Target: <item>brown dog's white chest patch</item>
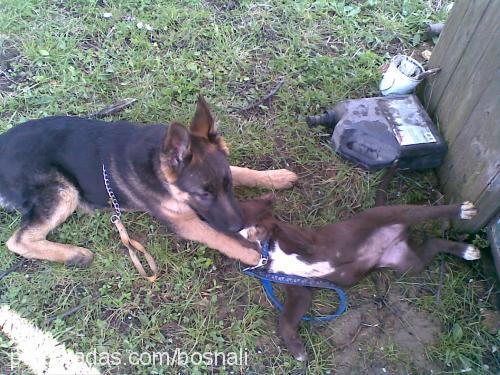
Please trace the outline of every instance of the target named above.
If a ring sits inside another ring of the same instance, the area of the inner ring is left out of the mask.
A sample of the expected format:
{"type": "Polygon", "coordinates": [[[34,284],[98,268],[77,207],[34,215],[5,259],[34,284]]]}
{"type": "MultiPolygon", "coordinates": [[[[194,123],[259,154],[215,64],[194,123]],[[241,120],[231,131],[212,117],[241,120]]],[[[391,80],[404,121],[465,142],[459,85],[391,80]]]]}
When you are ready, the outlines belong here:
{"type": "MultiPolygon", "coordinates": [[[[269,252],[269,271],[273,273],[281,273],[305,277],[322,277],[334,273],[336,269],[327,261],[309,263],[299,259],[299,255],[294,253],[289,254],[283,251],[279,245],[279,241],[275,241],[269,252]]],[[[256,242],[260,245],[258,229],[254,227],[248,227],[239,232],[244,238],[252,242],[256,242]]]]}
{"type": "Polygon", "coordinates": [[[310,263],[300,260],[298,254],[293,254],[295,253],[288,254],[281,249],[277,240],[269,253],[270,262],[269,271],[275,273],[284,273],[290,275],[295,275],[305,277],[322,277],[331,274],[335,272],[335,268],[331,265],[329,261],[323,261],[310,263]]]}

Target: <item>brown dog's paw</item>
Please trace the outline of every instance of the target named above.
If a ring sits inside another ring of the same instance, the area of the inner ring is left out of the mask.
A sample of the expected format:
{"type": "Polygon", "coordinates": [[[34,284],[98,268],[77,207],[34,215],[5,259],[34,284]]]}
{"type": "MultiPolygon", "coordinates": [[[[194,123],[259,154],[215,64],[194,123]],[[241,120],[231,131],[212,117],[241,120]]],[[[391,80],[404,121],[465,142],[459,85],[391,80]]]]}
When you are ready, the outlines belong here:
{"type": "Polygon", "coordinates": [[[475,247],[471,245],[468,245],[464,251],[462,257],[466,260],[477,260],[481,258],[481,255],[480,250],[475,247]]]}
{"type": "Polygon", "coordinates": [[[277,170],[269,170],[265,171],[265,185],[272,189],[283,189],[290,188],[294,185],[298,178],[297,174],[293,172],[286,169],[281,169],[277,170]]]}
{"type": "Polygon", "coordinates": [[[92,262],[94,254],[90,251],[84,248],[80,247],[74,247],[74,255],[72,255],[69,259],[64,262],[65,266],[70,267],[86,267],[92,262]]]}
{"type": "Polygon", "coordinates": [[[306,349],[301,339],[296,331],[296,328],[291,327],[285,322],[281,316],[280,323],[280,334],[282,338],[285,345],[290,353],[296,360],[301,361],[307,361],[308,357],[306,349]]]}
{"type": "Polygon", "coordinates": [[[294,340],[286,343],[289,351],[296,360],[301,361],[307,361],[308,359],[308,355],[306,350],[304,346],[300,340],[294,340]]]}
{"type": "Polygon", "coordinates": [[[468,201],[462,203],[460,211],[460,218],[464,220],[469,220],[473,218],[477,213],[477,211],[473,203],[468,201]]]}

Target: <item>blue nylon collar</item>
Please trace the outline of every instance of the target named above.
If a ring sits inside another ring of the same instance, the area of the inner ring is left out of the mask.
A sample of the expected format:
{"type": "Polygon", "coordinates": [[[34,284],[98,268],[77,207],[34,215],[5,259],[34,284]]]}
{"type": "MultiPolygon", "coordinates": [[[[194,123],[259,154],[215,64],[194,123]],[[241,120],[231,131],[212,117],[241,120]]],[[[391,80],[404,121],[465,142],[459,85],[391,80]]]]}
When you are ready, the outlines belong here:
{"type": "Polygon", "coordinates": [[[301,319],[306,321],[321,322],[334,320],[344,313],[347,308],[348,300],[344,290],[328,280],[320,278],[307,278],[298,276],[279,273],[271,273],[261,269],[268,263],[269,257],[270,240],[266,240],[261,243],[261,258],[256,266],[244,268],[243,272],[247,275],[260,279],[262,285],[268,297],[279,311],[283,311],[283,306],[274,293],[272,283],[277,283],[300,286],[306,287],[323,288],[336,292],[339,298],[339,305],[336,311],[332,314],[321,316],[304,315],[301,319]]]}
{"type": "Polygon", "coordinates": [[[259,269],[267,265],[269,259],[269,255],[270,241],[266,240],[261,242],[261,256],[257,265],[251,267],[247,267],[243,269],[243,272],[251,271],[257,269],[259,269]]]}

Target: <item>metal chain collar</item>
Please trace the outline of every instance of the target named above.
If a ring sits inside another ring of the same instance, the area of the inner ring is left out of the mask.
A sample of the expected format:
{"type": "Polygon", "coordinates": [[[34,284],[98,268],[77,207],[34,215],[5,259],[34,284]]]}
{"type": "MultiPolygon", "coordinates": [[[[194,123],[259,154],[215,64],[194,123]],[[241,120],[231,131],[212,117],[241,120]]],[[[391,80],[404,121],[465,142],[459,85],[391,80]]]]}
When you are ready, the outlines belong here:
{"type": "Polygon", "coordinates": [[[115,212],[111,217],[110,220],[116,227],[119,233],[122,244],[128,249],[131,260],[133,264],[138,271],[140,275],[144,277],[151,282],[156,281],[158,273],[158,268],[153,258],[146,250],[143,245],[134,239],[130,238],[124,225],[121,221],[122,212],[118,201],[111,187],[110,180],[104,164],[102,166],[102,173],[105,187],[115,212]],[[146,259],[152,272],[152,276],[148,276],[137,255],[136,252],[141,252],[146,259]]]}
{"type": "Polygon", "coordinates": [[[110,181],[104,164],[102,166],[102,170],[103,178],[106,190],[111,201],[111,203],[116,213],[112,215],[110,219],[111,222],[114,223],[121,220],[122,213],[121,210],[119,203],[110,185],[110,181]]]}

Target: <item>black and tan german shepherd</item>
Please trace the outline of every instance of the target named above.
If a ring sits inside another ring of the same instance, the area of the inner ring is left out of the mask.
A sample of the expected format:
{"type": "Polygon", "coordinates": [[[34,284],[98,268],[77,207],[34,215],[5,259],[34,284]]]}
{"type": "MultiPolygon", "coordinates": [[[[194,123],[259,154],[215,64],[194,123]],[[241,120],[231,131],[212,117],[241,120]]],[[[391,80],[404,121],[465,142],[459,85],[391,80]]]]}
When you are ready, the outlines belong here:
{"type": "Polygon", "coordinates": [[[91,262],[94,253],[82,247],[51,242],[45,239],[48,233],[64,221],[78,208],[89,210],[109,208],[109,199],[103,179],[103,164],[107,170],[112,188],[123,210],[145,211],[172,227],[183,238],[201,242],[247,264],[256,264],[260,257],[249,242],[241,242],[241,236],[232,235],[242,229],[243,223],[239,206],[233,195],[233,185],[257,186],[277,189],[290,187],[296,179],[296,174],[287,170],[260,171],[230,166],[228,160],[228,150],[223,139],[217,132],[213,117],[204,99],[200,96],[195,114],[189,129],[179,124],[143,126],[122,121],[110,122],[66,116],[42,118],[18,125],[0,136],[0,205],[7,209],[18,210],[22,215],[21,226],[6,243],[8,249],[27,258],[43,259],[72,265],[85,266],[91,262]]]}

